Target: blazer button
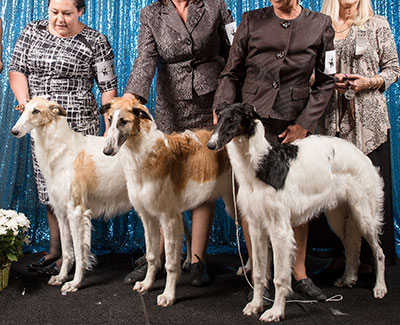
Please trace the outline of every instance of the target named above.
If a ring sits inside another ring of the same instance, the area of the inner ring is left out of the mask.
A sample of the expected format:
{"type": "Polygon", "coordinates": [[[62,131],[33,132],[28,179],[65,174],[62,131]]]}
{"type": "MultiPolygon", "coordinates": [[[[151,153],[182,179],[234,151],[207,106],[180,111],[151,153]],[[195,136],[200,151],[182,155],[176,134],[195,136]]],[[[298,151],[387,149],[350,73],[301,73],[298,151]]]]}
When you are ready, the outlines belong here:
{"type": "Polygon", "coordinates": [[[191,43],[192,43],[190,39],[186,38],[185,41],[185,42],[187,45],[191,45],[191,43]]]}
{"type": "Polygon", "coordinates": [[[187,68],[186,66],[186,69],[187,73],[191,73],[193,70],[192,68],[188,66],[187,68]]]}
{"type": "Polygon", "coordinates": [[[282,27],[286,29],[287,28],[290,26],[291,22],[289,21],[284,21],[281,25],[282,27]]]}
{"type": "Polygon", "coordinates": [[[279,83],[277,81],[273,81],[272,83],[272,87],[275,89],[277,89],[279,87],[279,83]]]}
{"type": "Polygon", "coordinates": [[[283,58],[285,55],[286,54],[282,51],[278,51],[277,53],[276,51],[276,57],[279,59],[283,58]]]}

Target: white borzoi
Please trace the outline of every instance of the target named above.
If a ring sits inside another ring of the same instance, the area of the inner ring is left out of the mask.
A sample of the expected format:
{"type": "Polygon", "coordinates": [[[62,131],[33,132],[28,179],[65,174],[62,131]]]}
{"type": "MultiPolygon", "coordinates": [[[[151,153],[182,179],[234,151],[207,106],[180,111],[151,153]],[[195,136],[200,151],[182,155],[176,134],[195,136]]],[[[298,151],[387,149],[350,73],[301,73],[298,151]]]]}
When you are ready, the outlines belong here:
{"type": "Polygon", "coordinates": [[[107,218],[128,212],[132,209],[128,196],[125,178],[122,169],[121,159],[108,157],[102,153],[106,138],[95,136],[85,136],[72,130],[67,123],[65,110],[59,105],[44,98],[34,97],[25,106],[24,111],[11,131],[13,135],[20,138],[30,132],[34,140],[36,157],[45,180],[50,202],[59,223],[63,260],[59,275],[51,277],[48,283],[52,285],[59,285],[67,280],[68,272],[72,266],[75,258],[76,267],[73,280],[64,284],[61,291],[72,292],[77,290],[81,284],[84,270],[91,269],[95,259],[90,250],[91,246],[91,219],[100,216],[107,218]]]}
{"type": "Polygon", "coordinates": [[[264,137],[264,127],[253,107],[247,104],[223,104],[217,110],[218,124],[207,146],[211,149],[221,149],[226,145],[234,174],[239,184],[238,204],[249,225],[250,238],[253,245],[253,261],[254,299],[242,310],[245,315],[257,314],[263,307],[262,295],[263,287],[267,285],[269,276],[266,272],[268,257],[268,239],[272,244],[274,267],[275,300],[272,307],[261,315],[260,320],[269,322],[284,319],[285,298],[291,291],[291,265],[295,252],[295,243],[292,227],[307,222],[325,208],[330,226],[341,239],[345,247],[346,265],[344,275],[334,283],[338,286],[351,286],[355,284],[357,277],[361,236],[365,238],[371,247],[375,258],[377,277],[373,293],[376,298],[383,298],[387,292],[384,276],[385,258],[378,241],[382,220],[383,182],[376,169],[368,158],[352,144],[342,139],[320,136],[311,136],[290,144],[271,145],[264,137]]]}
{"type": "Polygon", "coordinates": [[[123,167],[127,183],[129,197],[131,201],[142,220],[144,226],[148,267],[146,276],[144,280],[136,283],[133,289],[141,293],[148,291],[153,285],[156,271],[160,266],[159,248],[160,238],[160,224],[165,238],[165,268],[167,272],[167,278],[164,292],[158,296],[157,303],[161,306],[168,306],[173,304],[175,300],[176,284],[180,273],[179,262],[179,249],[182,238],[182,222],[181,213],[186,210],[192,209],[207,201],[223,197],[228,211],[232,211],[231,169],[226,151],[213,152],[207,149],[206,145],[211,135],[211,131],[200,130],[168,135],[158,130],[146,107],[133,99],[117,98],[109,104],[101,107],[101,114],[109,110],[111,120],[104,151],[108,155],[116,155],[120,149],[119,157],[124,161],[123,167]]]}

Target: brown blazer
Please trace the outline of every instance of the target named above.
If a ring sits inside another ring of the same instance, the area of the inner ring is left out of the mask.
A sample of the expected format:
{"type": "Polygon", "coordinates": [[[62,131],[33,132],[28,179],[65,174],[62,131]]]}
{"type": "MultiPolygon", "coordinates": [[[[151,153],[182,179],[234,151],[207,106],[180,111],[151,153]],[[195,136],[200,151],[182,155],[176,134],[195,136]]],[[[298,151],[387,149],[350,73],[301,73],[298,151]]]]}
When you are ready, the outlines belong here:
{"type": "Polygon", "coordinates": [[[334,82],[333,75],[325,73],[325,53],[334,49],[333,39],[334,35],[330,17],[304,8],[298,17],[289,21],[282,20],[275,15],[272,6],[244,13],[235,35],[233,43],[226,66],[221,75],[214,102],[214,107],[223,102],[232,103],[236,101],[251,103],[262,117],[289,121],[293,121],[309,131],[313,132],[328,103],[333,91],[334,82]],[[310,77],[315,70],[315,82],[310,89],[310,77]]]}
{"type": "Polygon", "coordinates": [[[171,0],[166,6],[157,1],[141,9],[140,18],[141,23],[138,40],[138,56],[134,64],[125,92],[133,93],[140,96],[146,101],[148,100],[150,86],[157,66],[157,95],[168,100],[189,100],[193,98],[193,90],[199,95],[206,94],[216,89],[219,75],[223,68],[229,52],[229,44],[225,29],[225,25],[233,21],[231,14],[226,8],[225,0],[200,0],[197,4],[189,3],[187,19],[186,24],[181,20],[171,0]]]}

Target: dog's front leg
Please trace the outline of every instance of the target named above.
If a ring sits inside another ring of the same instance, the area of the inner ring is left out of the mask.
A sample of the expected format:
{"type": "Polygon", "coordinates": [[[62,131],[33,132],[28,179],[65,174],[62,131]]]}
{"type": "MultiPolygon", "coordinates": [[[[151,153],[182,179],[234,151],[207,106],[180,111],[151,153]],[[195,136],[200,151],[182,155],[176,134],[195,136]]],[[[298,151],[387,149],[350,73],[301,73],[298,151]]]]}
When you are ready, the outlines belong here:
{"type": "Polygon", "coordinates": [[[80,286],[83,278],[84,267],[84,263],[83,259],[84,255],[83,251],[84,249],[83,245],[84,227],[84,218],[88,218],[84,215],[85,211],[84,208],[80,206],[76,206],[73,210],[71,207],[71,212],[66,219],[68,219],[72,238],[76,264],[74,277],[72,281],[67,282],[62,286],[61,291],[68,292],[76,292],[80,286]]]}
{"type": "Polygon", "coordinates": [[[68,276],[68,272],[74,261],[74,256],[72,242],[71,234],[68,221],[66,220],[67,216],[65,215],[57,217],[60,233],[61,246],[62,256],[62,263],[60,271],[58,275],[51,276],[48,282],[49,285],[61,285],[66,281],[68,276]]]}
{"type": "Polygon", "coordinates": [[[147,272],[144,280],[136,282],[133,288],[133,290],[143,294],[149,290],[153,285],[155,278],[156,273],[160,266],[160,255],[159,251],[160,247],[160,234],[159,223],[157,219],[149,214],[143,209],[139,213],[143,224],[145,236],[146,250],[146,258],[148,265],[147,272]]]}
{"type": "Polygon", "coordinates": [[[263,289],[267,286],[266,277],[266,262],[268,259],[268,236],[266,230],[262,227],[256,224],[254,219],[250,217],[248,221],[249,233],[251,239],[252,247],[253,271],[254,290],[253,294],[253,298],[251,302],[249,302],[243,310],[243,315],[250,315],[257,314],[263,310],[263,289]]]}
{"type": "Polygon", "coordinates": [[[291,276],[292,264],[291,262],[294,256],[296,248],[293,232],[290,222],[290,215],[284,211],[281,210],[269,219],[271,221],[268,227],[273,252],[274,268],[274,274],[275,296],[273,306],[262,314],[260,318],[261,321],[270,322],[277,322],[284,319],[286,298],[289,293],[291,293],[291,276]]]}
{"type": "Polygon", "coordinates": [[[174,214],[164,214],[161,218],[161,224],[165,240],[165,256],[166,260],[165,264],[165,268],[167,272],[166,284],[164,292],[157,297],[157,305],[165,307],[172,305],[175,301],[176,291],[176,286],[180,273],[180,247],[182,242],[183,228],[182,217],[180,213],[174,214]]]}

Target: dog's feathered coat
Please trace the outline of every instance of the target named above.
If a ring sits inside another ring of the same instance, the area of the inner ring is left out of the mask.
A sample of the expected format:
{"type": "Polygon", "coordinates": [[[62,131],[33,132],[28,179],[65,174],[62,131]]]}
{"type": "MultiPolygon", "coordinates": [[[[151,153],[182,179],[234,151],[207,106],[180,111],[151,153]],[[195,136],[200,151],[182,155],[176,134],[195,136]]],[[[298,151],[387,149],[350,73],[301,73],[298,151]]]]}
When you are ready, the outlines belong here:
{"type": "Polygon", "coordinates": [[[59,224],[63,260],[59,275],[50,277],[49,284],[58,286],[67,280],[67,275],[75,260],[76,266],[73,280],[64,284],[60,290],[71,292],[76,291],[81,284],[84,269],[90,269],[95,258],[90,253],[91,241],[91,219],[100,216],[107,218],[127,212],[132,209],[128,196],[121,160],[105,156],[102,152],[105,141],[105,137],[87,136],[75,132],[69,127],[65,117],[65,110],[56,103],[35,96],[25,105],[25,109],[12,130],[13,136],[22,137],[30,131],[35,143],[35,153],[42,173],[45,179],[50,201],[59,224]]]}
{"type": "Polygon", "coordinates": [[[272,308],[263,313],[260,320],[265,321],[278,321],[284,318],[285,300],[291,289],[291,265],[295,252],[295,242],[291,225],[300,225],[307,222],[322,210],[326,210],[330,226],[341,239],[345,247],[346,267],[343,276],[334,283],[338,286],[351,286],[355,284],[357,277],[361,236],[365,238],[371,247],[375,258],[377,278],[373,292],[376,298],[383,298],[387,291],[384,276],[384,255],[378,241],[382,218],[383,182],[378,172],[369,159],[352,144],[342,139],[320,136],[311,136],[288,145],[271,145],[264,137],[264,128],[254,108],[246,104],[223,104],[217,109],[218,123],[208,145],[210,149],[220,149],[226,145],[234,173],[239,185],[238,204],[248,222],[253,251],[254,298],[242,311],[247,315],[256,314],[263,309],[262,296],[263,287],[267,285],[270,275],[266,273],[268,258],[268,240],[271,240],[274,262],[275,301],[272,308]]]}
{"type": "Polygon", "coordinates": [[[213,152],[207,149],[206,145],[212,131],[199,130],[181,133],[165,134],[157,129],[146,107],[136,101],[124,98],[119,98],[101,108],[102,113],[109,110],[111,121],[104,150],[105,154],[114,155],[120,150],[119,156],[124,162],[123,167],[127,183],[129,197],[144,224],[148,269],[144,281],[135,283],[134,290],[143,293],[152,287],[156,271],[160,266],[159,247],[160,238],[159,226],[161,225],[165,239],[165,250],[167,278],[164,292],[158,296],[158,306],[170,306],[175,300],[176,283],[180,274],[179,257],[179,251],[182,235],[182,227],[181,212],[194,208],[207,201],[214,200],[222,196],[229,212],[232,206],[231,169],[226,151],[213,152]]]}

